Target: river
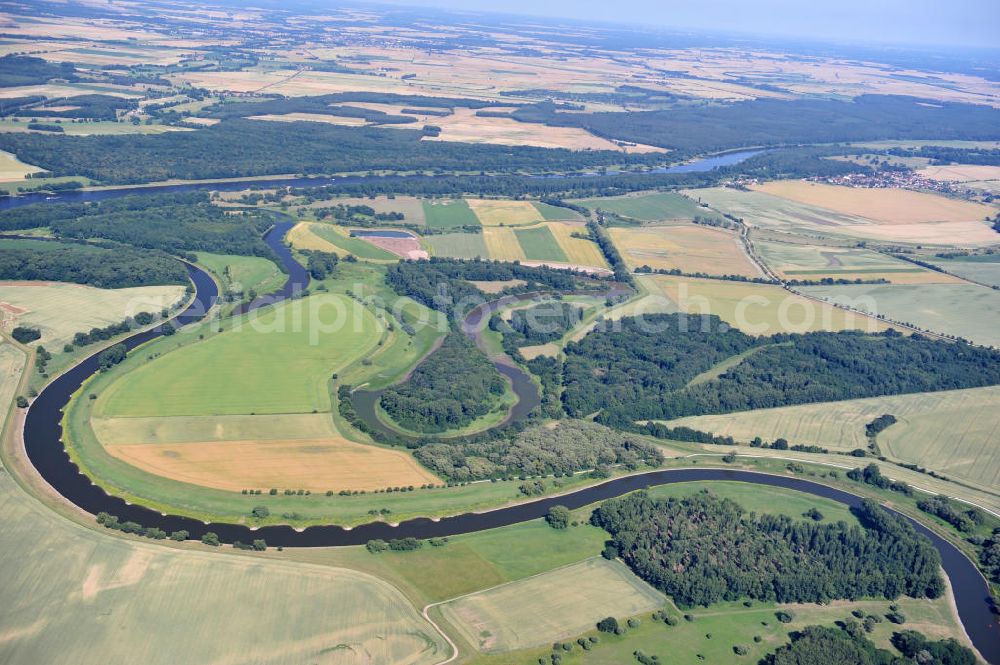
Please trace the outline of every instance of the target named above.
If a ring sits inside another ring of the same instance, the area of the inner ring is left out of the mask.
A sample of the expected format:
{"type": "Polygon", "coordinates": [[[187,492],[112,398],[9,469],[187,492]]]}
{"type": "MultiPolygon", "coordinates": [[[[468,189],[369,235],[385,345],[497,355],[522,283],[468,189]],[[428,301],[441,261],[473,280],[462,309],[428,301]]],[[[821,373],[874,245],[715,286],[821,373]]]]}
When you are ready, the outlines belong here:
{"type": "MultiPolygon", "coordinates": [[[[576,508],[650,486],[691,481],[736,481],[793,489],[856,507],[862,498],[848,492],[803,479],[741,470],[696,468],[659,470],[618,478],[557,497],[550,497],[479,513],[469,513],[438,519],[421,518],[405,521],[394,527],[382,521],[349,528],[332,525],[316,526],[298,530],[286,525],[254,528],[232,523],[206,523],[192,518],[161,513],[112,496],[90,481],[70,459],[62,444],[62,412],[84,381],[98,370],[97,351],[48,384],[29,406],[24,423],[24,445],[28,458],[41,476],[64,498],[89,513],[107,512],[121,519],[168,531],[187,530],[193,540],[213,531],[226,543],[264,538],[270,546],[297,547],[322,547],[359,545],[376,538],[388,539],[411,536],[419,538],[443,537],[506,526],[542,517],[553,504],[576,508]]],[[[1000,663],[1000,628],[993,612],[988,585],[974,564],[958,548],[909,517],[903,516],[934,543],[942,558],[942,565],[951,582],[961,622],[977,649],[989,662],[1000,663]]],[[[216,282],[198,266],[186,265],[195,289],[195,299],[172,321],[181,326],[201,320],[219,296],[216,282]]],[[[290,279],[268,302],[275,302],[306,287],[309,277],[281,241],[291,222],[279,222],[264,238],[284,263],[290,279]]],[[[122,342],[130,349],[162,335],[160,326],[131,336],[122,342]]]]}

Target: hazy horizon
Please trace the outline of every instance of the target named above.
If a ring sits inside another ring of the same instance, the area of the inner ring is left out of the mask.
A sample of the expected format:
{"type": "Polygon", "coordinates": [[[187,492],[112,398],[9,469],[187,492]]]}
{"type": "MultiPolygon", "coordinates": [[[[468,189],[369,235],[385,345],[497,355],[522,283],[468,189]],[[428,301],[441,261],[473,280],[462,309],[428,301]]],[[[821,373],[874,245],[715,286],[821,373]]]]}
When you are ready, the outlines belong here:
{"type": "Polygon", "coordinates": [[[669,3],[635,0],[613,3],[590,0],[551,0],[541,3],[524,0],[480,0],[473,2],[458,0],[384,0],[385,4],[497,13],[638,25],[668,29],[727,32],[758,36],[891,46],[940,46],[977,48],[1000,48],[1000,4],[994,0],[954,0],[946,4],[936,0],[841,0],[817,6],[795,0],[758,0],[748,3],[731,0],[677,0],[669,3]]]}

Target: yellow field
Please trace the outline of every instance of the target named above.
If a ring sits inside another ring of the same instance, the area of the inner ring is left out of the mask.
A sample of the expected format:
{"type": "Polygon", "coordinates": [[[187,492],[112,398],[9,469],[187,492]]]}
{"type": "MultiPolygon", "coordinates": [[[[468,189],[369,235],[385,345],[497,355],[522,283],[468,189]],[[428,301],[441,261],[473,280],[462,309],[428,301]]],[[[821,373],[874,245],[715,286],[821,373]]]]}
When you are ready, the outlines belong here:
{"type": "MultiPolygon", "coordinates": [[[[791,293],[777,286],[760,284],[657,275],[638,277],[639,282],[648,292],[647,296],[613,312],[617,316],[632,316],[680,310],[694,315],[713,314],[750,335],[770,335],[778,332],[799,333],[822,330],[858,329],[870,332],[885,330],[886,324],[866,316],[842,310],[826,303],[814,301],[791,293]]],[[[697,325],[697,318],[691,318],[691,325],[697,325]]]]}
{"type": "Polygon", "coordinates": [[[598,246],[590,240],[572,237],[572,233],[579,233],[588,234],[585,225],[581,223],[565,222],[548,222],[547,226],[566,255],[570,263],[576,265],[603,268],[608,268],[607,263],[603,254],[598,246]]]}
{"type": "Polygon", "coordinates": [[[339,437],[333,438],[281,441],[219,441],[158,444],[112,445],[105,447],[109,454],[147,472],[170,479],[218,489],[236,491],[246,488],[279,488],[306,489],[314,492],[348,490],[374,490],[389,487],[440,483],[439,479],[421,466],[406,452],[357,443],[339,437]]]}
{"type": "Polygon", "coordinates": [[[609,228],[609,233],[630,267],[648,266],[654,269],[678,269],[685,273],[734,274],[749,277],[760,277],[761,273],[746,254],[738,236],[733,232],[696,225],[673,225],[669,226],[615,227],[609,228]]]}
{"type": "Polygon", "coordinates": [[[872,189],[836,186],[797,180],[786,180],[769,182],[757,185],[753,189],[808,205],[813,205],[845,214],[863,217],[880,224],[916,224],[936,222],[961,222],[978,221],[996,214],[996,209],[990,206],[953,199],[938,195],[899,189],[872,189]]]}
{"type": "Polygon", "coordinates": [[[559,345],[555,343],[548,343],[546,344],[521,347],[519,350],[526,360],[531,360],[540,356],[544,356],[555,357],[559,355],[560,351],[559,345]]]}
{"type": "Polygon", "coordinates": [[[340,248],[313,233],[311,229],[312,223],[306,222],[302,222],[293,227],[287,235],[287,239],[290,244],[297,249],[337,253],[342,251],[340,248]]]}
{"type": "Polygon", "coordinates": [[[482,230],[483,238],[487,248],[490,259],[504,261],[526,260],[525,254],[513,230],[507,227],[492,227],[484,226],[482,230]]]}
{"type": "Polygon", "coordinates": [[[24,353],[10,342],[0,338],[0,432],[4,426],[9,407],[13,401],[23,373],[25,361],[24,353]]]}
{"type": "Polygon", "coordinates": [[[308,121],[345,126],[362,126],[366,124],[364,118],[338,116],[315,113],[296,112],[278,115],[272,114],[252,116],[248,119],[284,122],[308,121]]]}
{"type": "Polygon", "coordinates": [[[17,283],[0,283],[0,321],[6,329],[19,325],[37,326],[43,334],[40,343],[52,351],[61,350],[62,345],[71,341],[76,332],[86,332],[93,328],[120,322],[127,317],[142,311],[158,312],[180,300],[184,294],[184,286],[158,286],[117,289],[103,289],[67,283],[27,282],[17,283]]]}
{"type": "Polygon", "coordinates": [[[952,182],[983,181],[991,181],[1000,180],[1000,166],[957,164],[959,165],[929,166],[918,171],[919,175],[936,180],[952,182]]]}
{"type": "Polygon", "coordinates": [[[520,286],[526,284],[525,280],[516,279],[503,281],[482,281],[468,280],[475,286],[485,293],[492,294],[498,293],[509,287],[520,286]]]}
{"type": "Polygon", "coordinates": [[[479,219],[483,227],[516,226],[527,226],[542,221],[542,216],[530,201],[479,199],[466,199],[467,203],[479,219]]]}
{"type": "Polygon", "coordinates": [[[24,180],[27,175],[44,171],[44,169],[26,164],[20,161],[12,154],[0,150],[0,182],[11,182],[24,180]]]}

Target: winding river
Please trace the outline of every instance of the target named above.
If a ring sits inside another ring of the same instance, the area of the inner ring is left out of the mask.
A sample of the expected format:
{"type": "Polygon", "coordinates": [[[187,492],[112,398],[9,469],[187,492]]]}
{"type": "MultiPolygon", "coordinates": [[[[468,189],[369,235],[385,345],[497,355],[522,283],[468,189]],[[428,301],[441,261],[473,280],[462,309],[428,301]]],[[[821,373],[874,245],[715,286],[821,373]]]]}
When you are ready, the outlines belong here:
{"type": "MultiPolygon", "coordinates": [[[[618,478],[556,497],[550,497],[479,513],[468,513],[434,520],[426,518],[409,520],[394,526],[378,521],[351,529],[333,525],[309,527],[299,531],[289,526],[268,526],[257,529],[233,523],[207,523],[187,517],[161,513],[112,496],[90,481],[70,459],[62,444],[61,416],[72,395],[98,368],[96,352],[48,384],[29,406],[24,423],[24,447],[36,471],[63,497],[90,514],[105,511],[120,518],[167,531],[187,530],[195,540],[211,530],[225,542],[263,538],[271,546],[300,547],[356,546],[375,538],[389,539],[410,536],[421,538],[449,536],[506,526],[542,517],[551,506],[558,504],[576,508],[646,487],[690,481],[737,481],[801,491],[852,506],[859,505],[861,498],[848,492],[800,478],[773,475],[753,471],[704,468],[658,470],[618,478]]],[[[959,549],[918,522],[906,517],[938,550],[954,591],[958,612],[964,628],[981,655],[991,663],[1000,663],[1000,629],[992,609],[988,585],[976,567],[959,549]]],[[[289,278],[280,291],[250,304],[250,308],[280,300],[307,286],[308,276],[281,241],[291,222],[279,222],[264,238],[285,265],[289,278]]],[[[198,266],[186,265],[195,289],[195,298],[172,322],[182,326],[202,319],[218,297],[217,283],[198,266]]],[[[162,335],[161,326],[129,336],[123,343],[130,349],[162,335]]]]}

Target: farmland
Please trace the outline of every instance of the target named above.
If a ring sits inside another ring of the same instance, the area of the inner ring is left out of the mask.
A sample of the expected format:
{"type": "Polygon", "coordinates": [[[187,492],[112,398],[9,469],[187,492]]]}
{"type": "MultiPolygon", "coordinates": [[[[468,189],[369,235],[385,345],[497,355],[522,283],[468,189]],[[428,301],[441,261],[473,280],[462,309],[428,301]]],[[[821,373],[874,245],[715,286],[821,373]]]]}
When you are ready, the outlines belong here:
{"type": "Polygon", "coordinates": [[[541,214],[530,201],[480,199],[468,199],[467,203],[484,227],[489,226],[525,226],[534,224],[542,219],[541,214]]]}
{"type": "Polygon", "coordinates": [[[427,236],[425,242],[430,247],[432,255],[463,259],[486,258],[490,256],[482,233],[446,233],[437,235],[427,236]]]}
{"type": "Polygon", "coordinates": [[[42,332],[40,343],[55,352],[71,341],[75,333],[120,322],[127,317],[143,311],[157,312],[178,302],[184,296],[184,286],[158,286],[115,289],[101,289],[76,284],[31,282],[27,283],[0,283],[0,309],[5,317],[11,317],[17,322],[12,325],[24,325],[38,327],[42,332]]]}
{"type": "Polygon", "coordinates": [[[330,403],[326,385],[330,373],[351,363],[375,345],[379,325],[369,311],[345,297],[330,294],[312,296],[263,310],[256,316],[194,345],[168,353],[130,372],[101,396],[98,406],[98,414],[109,416],[174,416],[304,412],[330,409],[330,403]],[[157,388],[162,385],[171,385],[171,391],[165,394],[157,388]],[[336,345],[329,342],[336,333],[336,345]]]}
{"type": "Polygon", "coordinates": [[[446,229],[465,226],[480,226],[479,219],[464,199],[455,200],[424,200],[423,207],[427,226],[436,229],[446,229]]]}
{"type": "Polygon", "coordinates": [[[979,344],[1000,346],[1000,293],[992,289],[972,284],[891,284],[887,285],[856,285],[803,287],[802,291],[812,296],[850,304],[895,320],[906,322],[937,333],[960,336],[979,344]]]}
{"type": "Polygon", "coordinates": [[[674,193],[649,193],[615,197],[577,200],[573,202],[593,210],[598,209],[641,221],[691,220],[695,215],[706,215],[707,211],[690,198],[674,193]]]}
{"type": "Polygon", "coordinates": [[[945,270],[958,276],[967,279],[983,284],[993,286],[1000,286],[1000,256],[994,255],[982,255],[970,257],[957,257],[953,259],[943,259],[935,257],[932,262],[945,270]]]}
{"type": "Polygon", "coordinates": [[[441,611],[451,624],[457,627],[465,639],[484,652],[503,652],[537,645],[573,636],[585,631],[602,618],[609,615],[632,615],[658,608],[666,601],[661,594],[638,579],[621,563],[597,558],[588,560],[523,580],[456,599],[441,606],[441,611]],[[524,604],[524,597],[533,598],[530,604],[524,604]]]}
{"type": "Polygon", "coordinates": [[[399,258],[394,254],[359,238],[351,237],[343,227],[320,223],[302,222],[294,227],[287,237],[292,245],[298,249],[320,251],[336,253],[341,255],[350,254],[360,259],[374,261],[394,261],[399,258]]]}
{"type": "Polygon", "coordinates": [[[783,278],[789,280],[854,279],[869,280],[883,279],[896,284],[957,283],[953,277],[934,271],[866,249],[768,241],[755,241],[754,246],[765,263],[783,278]]]}
{"type": "Polygon", "coordinates": [[[865,425],[887,412],[899,420],[877,437],[884,454],[902,461],[916,464],[987,487],[995,487],[1000,481],[1000,467],[995,454],[995,442],[1000,423],[997,407],[1000,402],[1000,387],[987,387],[962,390],[880,397],[767,409],[721,415],[687,417],[670,421],[671,426],[686,426],[724,436],[731,436],[744,443],[759,435],[765,442],[785,437],[791,444],[817,445],[844,452],[868,446],[865,425]]]}
{"type": "Polygon", "coordinates": [[[41,169],[21,162],[13,155],[6,152],[0,151],[0,182],[23,182],[28,175],[40,172],[41,169]]]}
{"type": "Polygon", "coordinates": [[[533,205],[545,221],[583,221],[583,216],[576,211],[563,207],[559,207],[540,202],[534,202],[533,205]]]}
{"type": "Polygon", "coordinates": [[[0,420],[0,432],[3,432],[9,409],[13,401],[25,368],[25,357],[23,352],[6,339],[0,339],[0,412],[2,416],[0,420]]]}
{"type": "Polygon", "coordinates": [[[515,229],[514,233],[524,252],[526,258],[535,261],[544,261],[567,262],[567,257],[549,227],[544,225],[523,229],[515,229]]]}
{"type": "Polygon", "coordinates": [[[0,613],[4,630],[0,648],[0,661],[63,663],[68,653],[76,663],[91,664],[139,660],[151,664],[177,662],[179,650],[191,662],[230,662],[235,651],[257,663],[276,664],[320,661],[332,648],[343,653],[343,663],[394,662],[430,665],[441,660],[446,648],[438,634],[394,587],[361,572],[276,561],[270,554],[254,557],[226,556],[125,540],[73,524],[29,499],[6,473],[0,474],[0,507],[5,515],[0,544],[0,559],[5,573],[0,583],[0,594],[8,599],[0,613]],[[43,556],[25,556],[25,552],[47,553],[43,556]]]}
{"type": "Polygon", "coordinates": [[[770,285],[654,275],[637,278],[648,295],[615,311],[616,316],[639,315],[681,310],[693,314],[713,314],[749,334],[766,335],[782,332],[804,332],[818,330],[860,329],[871,332],[885,329],[885,324],[860,314],[851,313],[820,302],[816,302],[790,293],[779,287],[770,285]]]}
{"type": "Polygon", "coordinates": [[[487,256],[491,259],[505,261],[512,261],[525,260],[527,257],[526,253],[513,229],[506,227],[483,227],[482,234],[487,250],[487,256]]]}
{"type": "Polygon", "coordinates": [[[609,233],[631,268],[647,266],[655,270],[679,270],[684,273],[729,274],[750,277],[760,277],[761,273],[747,255],[738,236],[730,231],[695,225],[675,225],[647,226],[638,227],[611,227],[609,233]]]}
{"type": "Polygon", "coordinates": [[[255,257],[213,254],[200,251],[197,255],[199,262],[220,278],[229,290],[247,292],[252,290],[259,294],[268,293],[278,289],[282,285],[286,278],[285,274],[280,271],[273,261],[259,257],[255,257]]]}

